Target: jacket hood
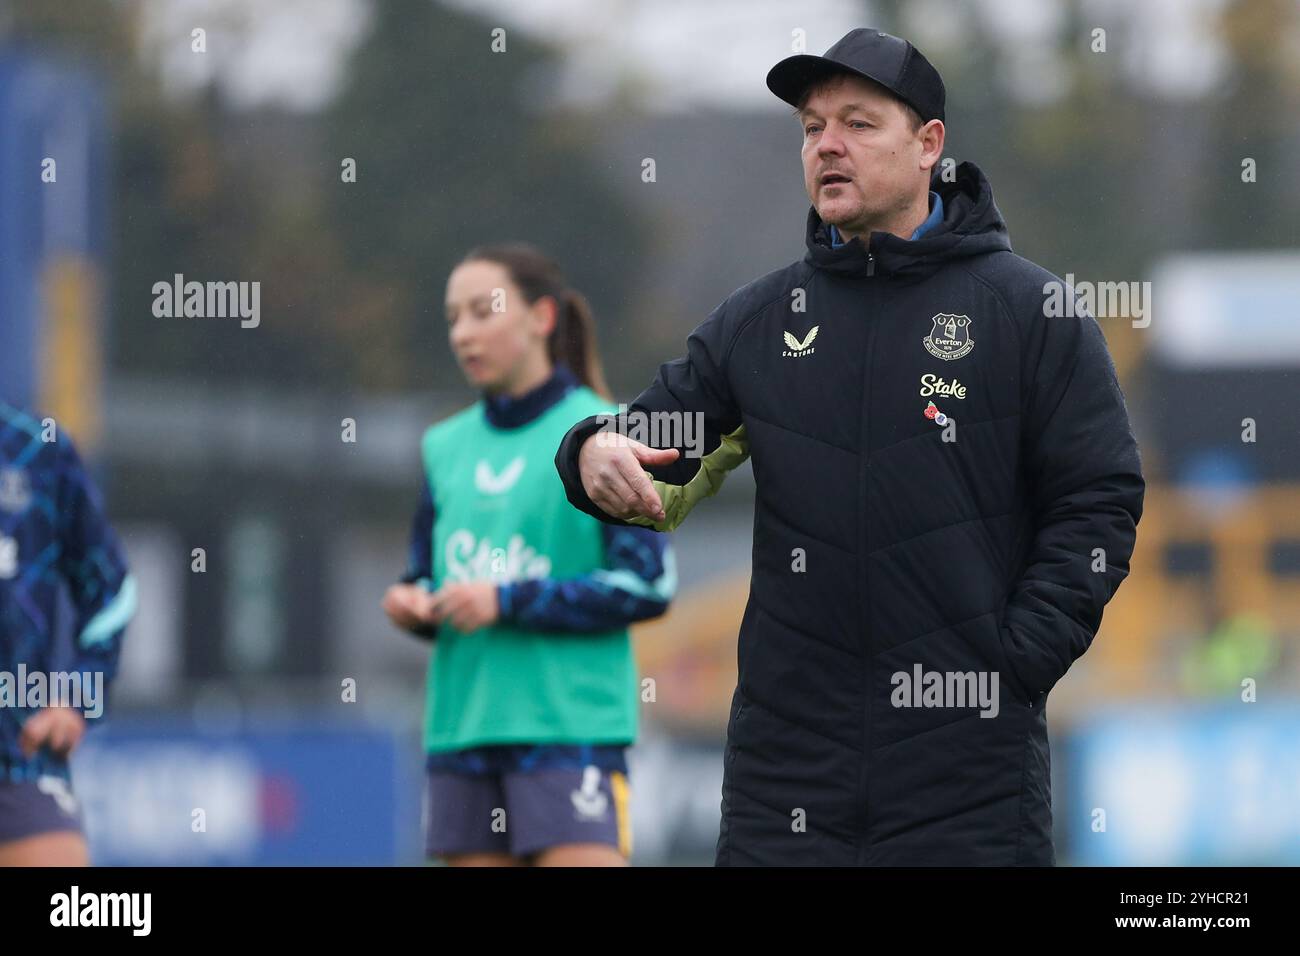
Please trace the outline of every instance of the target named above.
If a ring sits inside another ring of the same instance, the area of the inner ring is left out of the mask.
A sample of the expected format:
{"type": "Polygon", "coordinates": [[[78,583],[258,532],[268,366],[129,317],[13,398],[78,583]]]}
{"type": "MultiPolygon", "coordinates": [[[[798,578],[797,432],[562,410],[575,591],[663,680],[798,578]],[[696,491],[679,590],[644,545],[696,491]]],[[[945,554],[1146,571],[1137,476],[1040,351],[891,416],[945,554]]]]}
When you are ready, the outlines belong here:
{"type": "Polygon", "coordinates": [[[994,201],[991,186],[984,175],[973,163],[963,162],[957,167],[954,181],[945,183],[938,172],[932,177],[931,189],[940,195],[944,204],[944,217],[941,223],[921,239],[910,241],[888,233],[871,232],[869,250],[859,236],[835,249],[831,247],[828,229],[814,207],[810,207],[807,220],[805,261],[817,268],[849,276],[890,275],[920,278],[934,273],[945,261],[1011,249],[1007,227],[994,201]]]}

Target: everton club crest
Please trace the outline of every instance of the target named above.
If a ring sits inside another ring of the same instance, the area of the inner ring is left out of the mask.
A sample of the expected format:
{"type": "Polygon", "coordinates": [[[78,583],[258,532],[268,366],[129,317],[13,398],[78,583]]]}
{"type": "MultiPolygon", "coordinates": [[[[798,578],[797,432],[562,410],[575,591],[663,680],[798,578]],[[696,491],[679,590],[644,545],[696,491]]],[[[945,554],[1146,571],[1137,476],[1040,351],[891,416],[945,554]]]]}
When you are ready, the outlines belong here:
{"type": "Polygon", "coordinates": [[[974,342],[970,335],[971,320],[968,316],[942,313],[932,317],[933,327],[931,331],[923,340],[924,346],[929,353],[937,358],[945,360],[955,360],[967,355],[973,348],[974,342]]]}

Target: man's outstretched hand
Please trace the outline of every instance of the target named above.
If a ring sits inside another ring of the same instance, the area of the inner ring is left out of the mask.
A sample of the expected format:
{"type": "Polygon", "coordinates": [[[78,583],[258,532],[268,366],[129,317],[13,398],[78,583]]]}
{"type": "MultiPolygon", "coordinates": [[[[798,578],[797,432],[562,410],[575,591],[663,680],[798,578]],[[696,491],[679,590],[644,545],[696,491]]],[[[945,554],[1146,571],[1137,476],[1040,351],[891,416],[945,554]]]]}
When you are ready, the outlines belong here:
{"type": "Polygon", "coordinates": [[[639,516],[662,522],[666,517],[661,500],[645,470],[645,466],[660,466],[670,464],[681,455],[677,449],[654,449],[618,433],[599,432],[587,438],[580,450],[578,462],[583,487],[591,501],[612,517],[624,520],[639,516]]]}

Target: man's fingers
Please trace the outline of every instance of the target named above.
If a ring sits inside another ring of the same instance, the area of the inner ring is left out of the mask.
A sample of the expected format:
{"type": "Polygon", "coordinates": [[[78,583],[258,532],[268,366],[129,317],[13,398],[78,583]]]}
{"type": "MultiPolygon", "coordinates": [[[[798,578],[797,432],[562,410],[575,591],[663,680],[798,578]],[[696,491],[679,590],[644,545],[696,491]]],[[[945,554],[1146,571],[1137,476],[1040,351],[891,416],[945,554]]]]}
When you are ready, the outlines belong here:
{"type": "Polygon", "coordinates": [[[650,479],[641,467],[636,455],[626,456],[620,455],[612,461],[627,490],[615,489],[623,499],[622,505],[633,513],[648,516],[660,521],[664,516],[662,503],[650,479]],[[629,491],[632,501],[627,500],[629,491]]]}
{"type": "Polygon", "coordinates": [[[662,503],[642,465],[658,466],[670,464],[681,455],[678,449],[654,449],[617,432],[600,432],[587,439],[579,454],[579,466],[584,490],[595,504],[611,516],[624,519],[636,516],[647,516],[660,521],[665,517],[662,503]]]}
{"type": "Polygon", "coordinates": [[[644,465],[660,466],[670,464],[680,456],[680,452],[677,448],[661,449],[655,449],[635,441],[630,441],[629,445],[639,462],[644,465]]]}

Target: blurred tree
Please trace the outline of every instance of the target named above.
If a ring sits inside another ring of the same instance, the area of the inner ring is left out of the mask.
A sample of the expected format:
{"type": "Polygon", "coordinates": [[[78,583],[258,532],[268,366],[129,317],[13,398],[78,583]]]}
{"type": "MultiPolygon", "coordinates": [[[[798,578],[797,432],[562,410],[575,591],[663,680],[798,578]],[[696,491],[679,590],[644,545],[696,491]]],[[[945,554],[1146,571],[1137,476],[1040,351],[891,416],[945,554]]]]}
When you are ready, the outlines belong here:
{"type": "MultiPolygon", "coordinates": [[[[557,54],[516,29],[508,31],[504,53],[492,51],[492,24],[426,0],[371,1],[368,34],[353,51],[341,93],[322,115],[232,110],[214,86],[187,101],[164,98],[158,65],[141,57],[136,41],[150,7],[139,0],[9,0],[0,13],[0,36],[12,43],[39,44],[93,64],[108,79],[117,136],[114,165],[113,365],[127,372],[348,390],[462,386],[445,344],[439,304],[447,272],[472,244],[512,238],[529,239],[556,256],[596,307],[610,379],[620,393],[644,385],[645,363],[638,357],[654,330],[629,322],[631,280],[652,244],[647,229],[593,158],[591,130],[606,114],[570,115],[548,103],[557,54]],[[180,272],[189,278],[261,281],[264,324],[252,335],[232,323],[158,321],[150,314],[152,284],[180,272]],[[342,182],[340,163],[346,156],[357,160],[357,182],[342,182]]],[[[930,52],[943,65],[950,101],[948,156],[976,161],[988,173],[1017,249],[1056,272],[1094,280],[1139,280],[1150,261],[1172,248],[1293,245],[1298,187],[1280,175],[1294,131],[1296,8],[1292,0],[1231,0],[1213,22],[1230,59],[1228,82],[1203,100],[1166,100],[1144,88],[1132,70],[1142,53],[1133,14],[1064,0],[1045,54],[1063,81],[1062,94],[1033,106],[1009,95],[1008,76],[1031,83],[1035,74],[1010,68],[1020,51],[994,28],[983,4],[971,1],[951,8],[963,28],[958,46],[930,52]],[[1241,160],[1249,156],[1258,163],[1259,183],[1241,183],[1241,160]],[[1091,30],[1107,29],[1107,52],[1090,49],[1091,30]]],[[[911,8],[898,0],[878,0],[863,18],[907,35],[911,8]]],[[[234,40],[257,24],[232,16],[221,25],[234,40]]]]}
{"type": "Polygon", "coordinates": [[[1223,7],[1216,26],[1229,58],[1229,77],[1212,101],[1208,116],[1213,133],[1207,137],[1207,154],[1203,167],[1204,200],[1198,211],[1197,238],[1202,246],[1221,248],[1261,248],[1296,245],[1298,207],[1292,149],[1296,134],[1297,72],[1292,53],[1300,24],[1300,7],[1292,0],[1233,0],[1223,7]],[[1243,160],[1255,161],[1254,182],[1243,182],[1243,160]]]}
{"type": "Polygon", "coordinates": [[[332,226],[342,240],[348,269],[358,278],[340,300],[345,314],[340,320],[372,383],[383,388],[461,382],[447,349],[441,301],[449,269],[475,244],[514,239],[530,240],[557,259],[573,284],[591,298],[599,321],[603,351],[616,382],[620,363],[613,347],[627,342],[616,311],[643,245],[639,223],[588,156],[583,120],[550,109],[545,93],[553,75],[548,51],[519,31],[507,32],[504,52],[493,52],[492,25],[422,0],[392,0],[375,6],[372,32],[354,53],[345,89],[329,111],[323,165],[332,182],[327,192],[332,226]],[[357,160],[357,182],[340,182],[340,161],[347,156],[357,160]]]}
{"type": "MultiPolygon", "coordinates": [[[[627,342],[615,324],[628,273],[643,249],[640,227],[584,150],[587,139],[580,120],[551,110],[544,95],[553,53],[513,31],[502,54],[491,52],[491,25],[424,0],[372,3],[369,34],[355,50],[340,98],[321,115],[232,110],[215,84],[188,100],[164,97],[157,66],[143,61],[135,42],[149,7],[141,2],[11,0],[0,23],[0,37],[91,65],[104,76],[114,117],[112,311],[113,366],[121,371],[205,381],[325,388],[338,393],[463,385],[446,348],[440,301],[449,269],[475,243],[519,238],[533,241],[556,257],[596,308],[614,380],[620,364],[608,345],[627,342]],[[154,319],[152,285],[178,273],[191,280],[260,281],[262,324],[256,331],[240,329],[238,322],[154,319]],[[357,160],[357,182],[343,183],[340,162],[347,156],[357,160]]],[[[236,16],[222,21],[223,34],[237,38],[256,25],[236,16]]]]}
{"type": "MultiPolygon", "coordinates": [[[[963,0],[950,9],[962,26],[960,46],[938,50],[949,95],[949,154],[974,160],[988,173],[1016,249],[1054,271],[1096,281],[1139,281],[1151,261],[1170,251],[1197,248],[1294,246],[1300,190],[1285,174],[1288,144],[1294,139],[1298,70],[1293,55],[1300,11],[1293,0],[1230,0],[1203,26],[1220,41],[1228,59],[1228,79],[1202,97],[1164,94],[1148,82],[1150,28],[1134,10],[1079,0],[1058,0],[1056,26],[1044,50],[1027,51],[1023,42],[990,30],[989,3],[963,0]],[[1063,80],[1063,93],[1035,105],[1036,90],[1015,88],[1034,82],[1034,71],[1016,72],[1013,62],[1028,55],[1063,80]],[[1257,160],[1259,183],[1242,183],[1242,159],[1257,160]],[[1105,51],[1093,49],[1093,30],[1105,30],[1105,51]]],[[[906,32],[908,9],[900,0],[881,0],[872,6],[888,29],[906,32]]]]}

